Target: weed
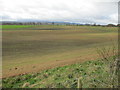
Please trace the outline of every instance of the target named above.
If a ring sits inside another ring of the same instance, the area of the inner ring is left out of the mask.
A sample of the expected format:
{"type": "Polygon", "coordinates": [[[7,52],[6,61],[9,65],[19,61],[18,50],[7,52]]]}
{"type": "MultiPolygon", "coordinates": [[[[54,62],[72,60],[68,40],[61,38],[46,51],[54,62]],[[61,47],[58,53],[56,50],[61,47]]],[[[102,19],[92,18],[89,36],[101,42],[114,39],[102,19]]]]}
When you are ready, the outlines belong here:
{"type": "Polygon", "coordinates": [[[102,59],[102,60],[104,63],[108,63],[109,68],[109,72],[110,74],[109,75],[111,83],[111,85],[109,85],[113,88],[117,86],[114,85],[116,85],[114,79],[115,81],[117,77],[116,77],[118,74],[118,69],[119,65],[118,67],[119,63],[119,60],[117,56],[118,54],[117,48],[115,44],[113,43],[112,42],[112,47],[103,47],[98,49],[97,47],[98,56],[99,55],[102,59]],[[111,56],[111,61],[110,59],[111,56]]]}

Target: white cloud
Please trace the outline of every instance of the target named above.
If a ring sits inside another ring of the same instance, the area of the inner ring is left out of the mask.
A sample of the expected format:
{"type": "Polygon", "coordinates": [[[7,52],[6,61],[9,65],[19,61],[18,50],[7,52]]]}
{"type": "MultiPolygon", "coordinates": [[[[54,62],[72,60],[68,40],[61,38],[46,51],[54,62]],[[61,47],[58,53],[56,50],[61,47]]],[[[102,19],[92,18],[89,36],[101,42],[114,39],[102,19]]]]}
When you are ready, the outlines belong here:
{"type": "Polygon", "coordinates": [[[1,0],[0,3],[0,8],[2,8],[1,17],[2,15],[3,21],[8,20],[18,20],[35,19],[39,20],[56,21],[67,21],[72,22],[89,23],[98,23],[102,24],[113,23],[117,23],[117,7],[117,2],[120,0],[1,0]]]}

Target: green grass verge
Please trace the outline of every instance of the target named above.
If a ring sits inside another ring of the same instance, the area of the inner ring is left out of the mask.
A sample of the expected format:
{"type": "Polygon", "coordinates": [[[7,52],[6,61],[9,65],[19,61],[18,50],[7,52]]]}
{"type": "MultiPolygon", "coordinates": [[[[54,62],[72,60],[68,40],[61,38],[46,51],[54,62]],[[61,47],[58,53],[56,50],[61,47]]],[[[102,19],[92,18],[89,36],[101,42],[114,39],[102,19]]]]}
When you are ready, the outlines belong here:
{"type": "MultiPolygon", "coordinates": [[[[100,60],[95,60],[93,61],[88,61],[81,63],[79,63],[71,65],[61,67],[53,68],[55,69],[50,69],[43,71],[39,73],[32,73],[24,75],[23,75],[12,77],[7,78],[3,79],[3,87],[6,88],[77,88],[78,80],[78,78],[82,78],[81,80],[82,88],[109,88],[111,87],[111,83],[110,79],[111,79],[110,75],[109,66],[108,62],[106,63],[100,60]]],[[[117,80],[117,75],[114,81],[115,86],[116,88],[118,83],[117,80]]],[[[111,57],[110,60],[112,60],[111,57]]]]}

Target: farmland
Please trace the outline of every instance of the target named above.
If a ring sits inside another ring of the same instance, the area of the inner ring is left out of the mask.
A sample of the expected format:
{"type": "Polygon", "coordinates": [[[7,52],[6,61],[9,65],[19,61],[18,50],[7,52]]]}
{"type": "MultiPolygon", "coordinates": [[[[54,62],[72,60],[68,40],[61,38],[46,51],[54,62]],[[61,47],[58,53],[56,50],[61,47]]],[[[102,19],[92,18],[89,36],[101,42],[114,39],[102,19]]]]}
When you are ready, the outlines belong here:
{"type": "Polygon", "coordinates": [[[34,26],[32,25],[2,25],[2,29],[10,29],[8,30],[12,29],[16,29],[27,28],[34,26]]]}
{"type": "Polygon", "coordinates": [[[24,74],[34,72],[39,72],[43,70],[56,67],[61,66],[72,64],[89,60],[93,60],[98,59],[97,53],[96,52],[96,48],[99,47],[105,46],[107,47],[112,45],[113,40],[116,44],[117,42],[118,36],[117,38],[118,31],[117,27],[111,27],[91,26],[75,26],[55,25],[46,25],[26,26],[11,26],[7,25],[9,26],[3,26],[3,32],[2,30],[3,38],[2,45],[4,46],[2,47],[3,53],[3,78],[20,75],[20,74],[24,74]]]}

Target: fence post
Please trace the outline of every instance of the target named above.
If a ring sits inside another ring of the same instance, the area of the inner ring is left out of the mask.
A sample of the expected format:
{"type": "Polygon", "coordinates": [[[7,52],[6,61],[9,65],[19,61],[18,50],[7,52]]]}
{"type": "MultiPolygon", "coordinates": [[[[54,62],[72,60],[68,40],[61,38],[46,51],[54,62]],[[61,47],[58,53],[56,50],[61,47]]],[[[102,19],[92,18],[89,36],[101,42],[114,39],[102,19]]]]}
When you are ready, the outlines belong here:
{"type": "Polygon", "coordinates": [[[81,87],[81,90],[82,90],[82,81],[82,77],[79,77],[78,80],[78,89],[80,89],[81,87]]]}

